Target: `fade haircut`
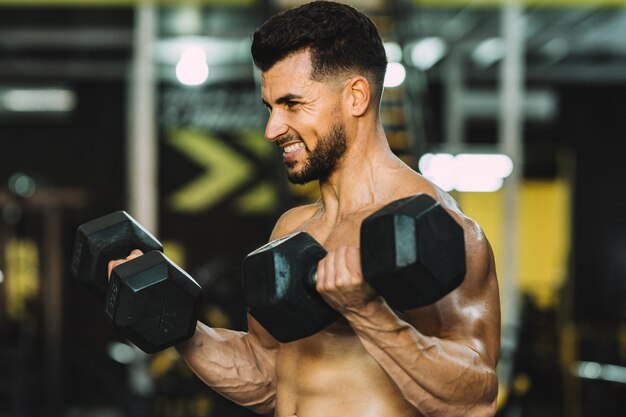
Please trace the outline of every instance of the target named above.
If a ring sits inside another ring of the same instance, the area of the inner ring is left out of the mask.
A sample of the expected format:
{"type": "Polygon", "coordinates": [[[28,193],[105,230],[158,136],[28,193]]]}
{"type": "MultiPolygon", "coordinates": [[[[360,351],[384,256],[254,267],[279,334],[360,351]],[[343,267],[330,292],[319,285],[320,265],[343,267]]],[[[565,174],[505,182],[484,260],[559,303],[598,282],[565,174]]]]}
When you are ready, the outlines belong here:
{"type": "Polygon", "coordinates": [[[355,72],[366,77],[372,86],[373,101],[377,104],[380,100],[387,63],[386,55],[381,37],[375,25],[369,17],[349,5],[328,1],[315,1],[298,7],[284,11],[270,18],[254,33],[251,50],[255,65],[264,72],[270,69],[278,62],[290,55],[307,50],[310,51],[312,68],[311,79],[318,81],[344,73],[355,72]]]}

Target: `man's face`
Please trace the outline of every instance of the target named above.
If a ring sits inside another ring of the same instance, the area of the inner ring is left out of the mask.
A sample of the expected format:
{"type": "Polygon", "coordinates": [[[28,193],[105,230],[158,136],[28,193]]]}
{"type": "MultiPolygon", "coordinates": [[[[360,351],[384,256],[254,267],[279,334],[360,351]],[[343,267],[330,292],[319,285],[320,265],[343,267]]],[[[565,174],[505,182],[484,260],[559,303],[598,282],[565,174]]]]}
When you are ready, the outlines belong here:
{"type": "Polygon", "coordinates": [[[347,146],[345,125],[341,118],[341,85],[310,80],[311,66],[309,52],[302,52],[287,57],[262,74],[262,89],[263,101],[270,111],[265,133],[266,139],[275,142],[283,151],[283,161],[287,168],[287,176],[291,182],[301,184],[318,179],[326,179],[335,168],[345,151],[347,146]]]}
{"type": "MultiPolygon", "coordinates": [[[[311,151],[305,143],[304,149],[308,156],[304,161],[301,168],[297,168],[297,160],[289,159],[283,159],[287,169],[287,177],[289,181],[295,184],[304,184],[311,181],[318,180],[325,180],[334,170],[347,148],[345,129],[343,122],[339,121],[332,125],[329,132],[323,136],[317,138],[317,145],[311,151]]],[[[304,142],[300,137],[300,141],[304,142]]]]}

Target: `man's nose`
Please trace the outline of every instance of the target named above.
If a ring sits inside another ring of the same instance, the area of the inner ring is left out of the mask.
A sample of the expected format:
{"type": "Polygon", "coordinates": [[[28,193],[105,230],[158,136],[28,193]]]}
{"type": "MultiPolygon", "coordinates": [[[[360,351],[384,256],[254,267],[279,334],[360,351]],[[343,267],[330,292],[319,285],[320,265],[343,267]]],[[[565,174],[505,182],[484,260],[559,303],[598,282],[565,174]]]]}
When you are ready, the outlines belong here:
{"type": "Polygon", "coordinates": [[[265,136],[266,140],[270,141],[274,141],[280,137],[288,132],[288,127],[284,120],[278,111],[271,112],[267,122],[265,132],[265,136]]]}

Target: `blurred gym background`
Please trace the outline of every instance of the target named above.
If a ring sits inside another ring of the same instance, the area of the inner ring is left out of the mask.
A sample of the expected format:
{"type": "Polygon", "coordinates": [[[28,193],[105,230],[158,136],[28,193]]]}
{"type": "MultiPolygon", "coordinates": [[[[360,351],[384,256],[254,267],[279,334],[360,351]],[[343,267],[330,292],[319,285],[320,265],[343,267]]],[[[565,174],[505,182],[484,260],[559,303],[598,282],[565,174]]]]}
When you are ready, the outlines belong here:
{"type": "MultiPolygon", "coordinates": [[[[204,289],[202,320],[213,326],[246,329],[239,274],[243,256],[265,242],[278,215],[288,208],[317,198],[315,185],[293,187],[285,181],[278,152],[262,138],[267,114],[261,104],[258,78],[249,55],[250,35],[270,14],[301,2],[296,0],[213,0],[144,2],[139,0],[0,0],[0,416],[107,416],[232,417],[253,415],[216,395],[195,378],[172,349],[148,356],[129,346],[104,319],[103,308],[87,290],[71,280],[68,272],[75,230],[81,223],[119,209],[126,209],[165,243],[166,253],[197,279],[204,289]]],[[[498,416],[622,416],[626,397],[626,164],[621,153],[626,135],[626,2],[618,0],[474,1],[452,0],[360,0],[349,2],[365,11],[380,26],[391,63],[381,113],[392,149],[410,165],[452,192],[466,212],[482,224],[495,250],[501,288],[503,323],[498,416]]]]}

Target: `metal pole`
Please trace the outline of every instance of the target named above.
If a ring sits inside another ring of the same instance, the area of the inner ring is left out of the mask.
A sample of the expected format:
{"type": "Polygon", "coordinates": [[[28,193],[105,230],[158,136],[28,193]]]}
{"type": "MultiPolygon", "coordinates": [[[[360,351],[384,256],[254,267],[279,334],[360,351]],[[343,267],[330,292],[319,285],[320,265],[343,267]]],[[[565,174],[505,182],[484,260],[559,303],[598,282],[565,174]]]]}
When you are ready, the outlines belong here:
{"type": "Polygon", "coordinates": [[[154,5],[143,4],[136,6],[136,16],[133,51],[133,59],[129,83],[128,110],[127,172],[128,178],[128,203],[129,209],[133,216],[149,230],[156,235],[158,226],[157,199],[157,165],[158,159],[156,133],[156,101],[155,70],[152,55],[157,29],[157,13],[154,5]]]}
{"type": "Polygon", "coordinates": [[[465,140],[465,115],[463,111],[462,101],[464,89],[462,59],[462,46],[456,45],[451,51],[445,62],[444,77],[444,92],[445,96],[444,109],[445,114],[444,137],[444,142],[447,146],[446,151],[455,153],[459,152],[465,140]]]}
{"type": "MultiPolygon", "coordinates": [[[[136,7],[132,66],[128,88],[128,133],[127,148],[128,204],[130,213],[152,233],[157,234],[158,218],[157,166],[158,160],[156,126],[156,93],[155,70],[152,53],[157,33],[157,11],[154,5],[141,4],[136,7]]],[[[129,384],[132,391],[139,396],[148,396],[154,388],[148,369],[148,356],[135,347],[135,359],[129,366],[129,384]]]]}
{"type": "Polygon", "coordinates": [[[501,28],[504,41],[505,56],[500,66],[500,114],[499,137],[501,150],[512,159],[514,166],[513,172],[505,181],[503,188],[503,225],[501,278],[502,312],[502,343],[501,354],[502,360],[499,367],[500,374],[504,384],[509,385],[512,375],[513,355],[516,349],[519,326],[519,289],[518,285],[519,229],[518,231],[520,185],[523,177],[523,119],[522,106],[524,98],[524,38],[525,22],[519,0],[507,0],[501,14],[501,28]]]}

